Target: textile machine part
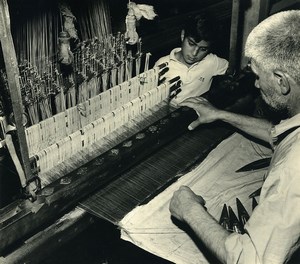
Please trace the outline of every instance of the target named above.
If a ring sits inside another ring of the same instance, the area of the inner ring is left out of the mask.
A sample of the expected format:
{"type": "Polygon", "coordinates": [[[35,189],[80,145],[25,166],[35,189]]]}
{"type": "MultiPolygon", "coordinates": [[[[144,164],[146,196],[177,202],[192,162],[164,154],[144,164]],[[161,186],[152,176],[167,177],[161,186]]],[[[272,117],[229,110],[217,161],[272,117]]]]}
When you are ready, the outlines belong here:
{"type": "Polygon", "coordinates": [[[142,4],[136,4],[132,2],[129,0],[128,7],[128,12],[125,21],[126,27],[125,38],[127,42],[127,44],[132,45],[136,44],[139,40],[139,37],[136,28],[136,22],[140,20],[143,17],[149,20],[153,20],[157,15],[154,11],[153,6],[142,4]]]}

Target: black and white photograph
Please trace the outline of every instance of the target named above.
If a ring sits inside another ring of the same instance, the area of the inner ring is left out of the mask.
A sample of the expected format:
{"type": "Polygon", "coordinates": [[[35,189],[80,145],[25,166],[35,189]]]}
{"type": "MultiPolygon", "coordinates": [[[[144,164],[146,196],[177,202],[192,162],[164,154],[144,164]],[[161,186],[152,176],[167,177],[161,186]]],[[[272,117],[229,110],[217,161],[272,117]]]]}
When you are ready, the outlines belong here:
{"type": "Polygon", "coordinates": [[[287,264],[300,264],[300,0],[27,0],[0,0],[0,264],[287,264]]]}

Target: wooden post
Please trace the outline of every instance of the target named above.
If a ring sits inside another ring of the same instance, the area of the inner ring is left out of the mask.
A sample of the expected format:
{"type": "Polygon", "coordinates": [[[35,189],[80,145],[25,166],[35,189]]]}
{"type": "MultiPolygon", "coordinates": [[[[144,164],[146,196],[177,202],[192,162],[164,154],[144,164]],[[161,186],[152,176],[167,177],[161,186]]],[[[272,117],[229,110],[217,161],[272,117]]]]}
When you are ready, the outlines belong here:
{"type": "Polygon", "coordinates": [[[234,74],[235,70],[236,72],[237,61],[238,53],[237,45],[238,41],[237,42],[238,34],[239,21],[240,11],[240,5],[239,0],[233,0],[232,3],[231,25],[230,34],[230,42],[229,61],[229,66],[228,73],[230,74],[234,74]]]}
{"type": "MultiPolygon", "coordinates": [[[[242,46],[244,51],[244,49],[246,40],[249,34],[255,26],[269,15],[270,4],[270,0],[250,0],[251,3],[248,9],[244,11],[244,16],[243,21],[244,19],[243,25],[244,23],[243,32],[243,42],[242,46]]],[[[241,63],[241,67],[242,69],[246,66],[248,62],[247,58],[244,57],[246,56],[242,56],[241,63]]]]}
{"type": "Polygon", "coordinates": [[[300,3],[300,0],[281,0],[273,4],[271,8],[270,9],[270,14],[274,14],[282,10],[289,9],[290,9],[290,7],[294,6],[292,5],[298,4],[300,3]]]}
{"type": "MultiPolygon", "coordinates": [[[[0,0],[0,38],[5,65],[8,80],[8,84],[11,98],[17,136],[18,138],[22,163],[26,179],[29,180],[33,177],[30,165],[28,148],[26,143],[25,130],[23,124],[23,109],[20,86],[19,79],[19,72],[17,60],[14,46],[10,28],[10,20],[9,11],[8,7],[7,0],[0,0]]],[[[21,179],[22,185],[24,185],[24,180],[21,179]]]]}

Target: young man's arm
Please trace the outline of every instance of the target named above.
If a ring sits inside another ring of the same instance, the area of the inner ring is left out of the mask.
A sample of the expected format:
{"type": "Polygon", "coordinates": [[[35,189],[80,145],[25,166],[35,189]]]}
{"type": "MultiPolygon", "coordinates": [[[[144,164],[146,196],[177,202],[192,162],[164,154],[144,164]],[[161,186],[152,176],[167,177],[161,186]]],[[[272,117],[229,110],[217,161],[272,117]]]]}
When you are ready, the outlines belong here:
{"type": "Polygon", "coordinates": [[[200,117],[189,125],[189,129],[191,130],[195,128],[201,124],[210,123],[219,120],[226,122],[252,136],[269,143],[270,137],[270,131],[272,127],[271,123],[265,120],[248,116],[242,115],[220,110],[214,107],[204,98],[199,97],[197,98],[189,98],[184,101],[179,105],[183,106],[187,106],[194,109],[200,117]]]}

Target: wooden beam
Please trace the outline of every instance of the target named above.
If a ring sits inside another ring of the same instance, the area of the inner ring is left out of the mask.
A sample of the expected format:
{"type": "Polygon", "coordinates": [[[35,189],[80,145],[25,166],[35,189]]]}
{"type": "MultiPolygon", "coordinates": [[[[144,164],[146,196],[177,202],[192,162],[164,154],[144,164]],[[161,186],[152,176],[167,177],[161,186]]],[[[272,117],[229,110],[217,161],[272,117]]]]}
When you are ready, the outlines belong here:
{"type": "MultiPolygon", "coordinates": [[[[269,15],[270,5],[270,0],[252,0],[248,1],[250,2],[249,6],[245,11],[244,9],[243,22],[243,32],[242,39],[243,43],[242,46],[244,51],[244,49],[246,40],[249,34],[255,26],[269,15]]],[[[248,62],[247,58],[242,54],[241,65],[241,69],[242,69],[246,66],[248,62]]]]}
{"type": "Polygon", "coordinates": [[[237,62],[239,56],[237,51],[238,35],[239,18],[240,14],[240,4],[239,0],[233,0],[232,3],[231,25],[230,34],[230,41],[229,60],[229,67],[228,72],[229,74],[233,74],[236,70],[237,62]]]}
{"type": "Polygon", "coordinates": [[[273,4],[271,10],[270,9],[270,14],[273,14],[285,9],[286,9],[296,4],[299,4],[300,2],[300,0],[282,0],[278,2],[273,4]]]}
{"type": "Polygon", "coordinates": [[[24,242],[25,243],[16,250],[5,256],[0,257],[0,263],[42,263],[45,257],[50,252],[55,253],[55,251],[71,240],[90,226],[94,221],[93,217],[80,208],[76,208],[71,211],[56,221],[51,225],[33,236],[24,242]]]}
{"type": "Polygon", "coordinates": [[[17,135],[19,143],[21,158],[22,163],[26,179],[27,181],[33,177],[30,166],[28,149],[26,141],[25,132],[23,124],[23,108],[20,85],[19,80],[19,72],[17,59],[13,41],[10,28],[10,18],[7,0],[0,0],[0,38],[5,65],[8,81],[9,90],[11,98],[13,111],[16,130],[17,135]]]}

